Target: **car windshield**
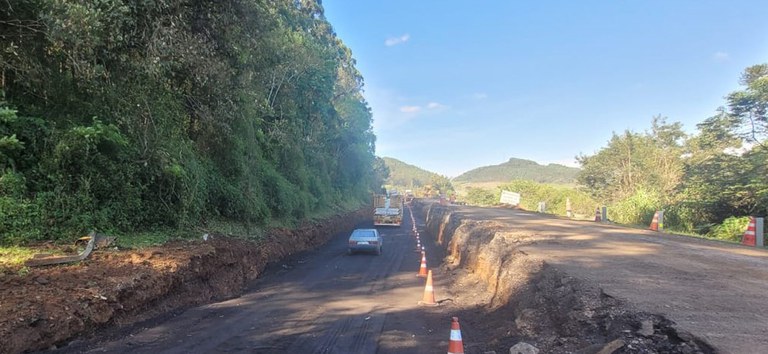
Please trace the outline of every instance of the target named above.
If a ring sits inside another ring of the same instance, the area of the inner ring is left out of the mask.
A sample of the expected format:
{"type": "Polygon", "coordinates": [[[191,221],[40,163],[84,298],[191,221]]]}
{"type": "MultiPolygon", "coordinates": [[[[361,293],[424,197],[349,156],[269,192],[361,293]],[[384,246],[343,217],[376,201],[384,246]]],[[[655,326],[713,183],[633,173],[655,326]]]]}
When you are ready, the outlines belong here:
{"type": "Polygon", "coordinates": [[[352,237],[353,239],[364,238],[372,238],[376,237],[374,231],[368,230],[358,230],[354,232],[353,231],[352,237]]]}

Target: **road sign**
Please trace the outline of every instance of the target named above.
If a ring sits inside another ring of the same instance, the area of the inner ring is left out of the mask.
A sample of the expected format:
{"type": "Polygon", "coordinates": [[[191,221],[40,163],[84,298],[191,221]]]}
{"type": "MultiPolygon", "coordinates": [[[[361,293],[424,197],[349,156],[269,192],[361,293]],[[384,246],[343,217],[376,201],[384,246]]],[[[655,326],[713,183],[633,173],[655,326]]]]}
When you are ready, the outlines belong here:
{"type": "Polygon", "coordinates": [[[518,193],[507,191],[502,191],[500,199],[500,203],[514,205],[519,205],[520,201],[520,194],[518,193]]]}

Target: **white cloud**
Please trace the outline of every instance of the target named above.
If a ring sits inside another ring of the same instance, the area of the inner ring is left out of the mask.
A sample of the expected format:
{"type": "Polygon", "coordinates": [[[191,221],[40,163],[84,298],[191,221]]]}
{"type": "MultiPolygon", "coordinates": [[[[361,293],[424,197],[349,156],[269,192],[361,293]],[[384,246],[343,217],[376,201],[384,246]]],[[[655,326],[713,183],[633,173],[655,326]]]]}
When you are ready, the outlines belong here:
{"type": "Polygon", "coordinates": [[[719,51],[713,54],[713,59],[718,62],[724,62],[729,60],[730,59],[730,55],[726,52],[719,51]]]}
{"type": "Polygon", "coordinates": [[[436,109],[445,108],[448,107],[444,105],[437,102],[429,102],[426,107],[429,109],[436,109]]]}
{"type": "Polygon", "coordinates": [[[398,37],[393,37],[387,38],[384,42],[386,46],[393,46],[407,42],[410,38],[410,35],[406,33],[398,37]]]}
{"type": "Polygon", "coordinates": [[[400,106],[400,111],[404,113],[415,113],[420,111],[422,107],[418,106],[402,106],[401,108],[400,106]]]}

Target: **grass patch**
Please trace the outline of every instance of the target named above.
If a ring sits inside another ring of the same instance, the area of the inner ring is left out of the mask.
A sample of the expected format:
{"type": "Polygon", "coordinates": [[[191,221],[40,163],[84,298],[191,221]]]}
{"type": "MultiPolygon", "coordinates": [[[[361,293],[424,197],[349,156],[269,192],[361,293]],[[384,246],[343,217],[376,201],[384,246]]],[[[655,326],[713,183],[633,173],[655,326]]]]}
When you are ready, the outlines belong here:
{"type": "Polygon", "coordinates": [[[6,247],[0,247],[0,268],[17,268],[23,266],[24,261],[28,259],[33,257],[33,255],[40,252],[38,249],[31,248],[27,247],[13,246],[6,247]]]}

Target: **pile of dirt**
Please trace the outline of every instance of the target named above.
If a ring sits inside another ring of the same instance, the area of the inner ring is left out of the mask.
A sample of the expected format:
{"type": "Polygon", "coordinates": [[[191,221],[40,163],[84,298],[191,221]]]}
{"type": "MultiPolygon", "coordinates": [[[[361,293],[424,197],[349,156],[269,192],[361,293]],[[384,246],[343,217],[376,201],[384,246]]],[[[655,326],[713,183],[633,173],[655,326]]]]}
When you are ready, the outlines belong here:
{"type": "Polygon", "coordinates": [[[273,229],[265,239],[258,243],[215,235],[207,241],[179,241],[138,251],[123,251],[111,250],[94,252],[89,259],[75,264],[35,268],[30,268],[28,272],[0,272],[0,353],[15,353],[51,348],[83,335],[91,335],[106,327],[131,324],[171,311],[236,297],[242,293],[248,282],[259,276],[268,264],[295,253],[318,247],[340,232],[346,232],[370,216],[369,208],[357,212],[336,216],[320,222],[308,223],[297,229],[273,229]]]}
{"type": "Polygon", "coordinates": [[[483,343],[477,350],[507,353],[512,346],[521,342],[527,343],[546,353],[711,353],[715,350],[702,340],[689,333],[676,329],[674,323],[662,316],[639,311],[629,304],[605,293],[599,288],[583,280],[570,277],[544,262],[519,250],[520,246],[532,240],[531,235],[495,223],[464,220],[451,212],[451,207],[430,204],[422,206],[421,213],[426,216],[426,229],[445,250],[444,270],[452,275],[451,296],[460,301],[477,304],[476,312],[463,314],[462,322],[473,329],[473,339],[483,343]]]}

